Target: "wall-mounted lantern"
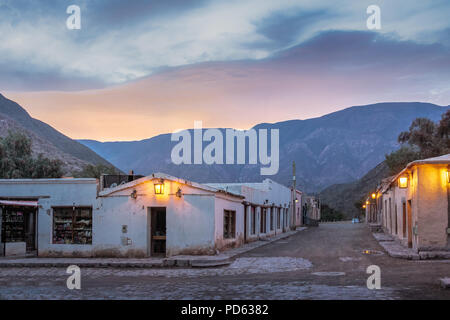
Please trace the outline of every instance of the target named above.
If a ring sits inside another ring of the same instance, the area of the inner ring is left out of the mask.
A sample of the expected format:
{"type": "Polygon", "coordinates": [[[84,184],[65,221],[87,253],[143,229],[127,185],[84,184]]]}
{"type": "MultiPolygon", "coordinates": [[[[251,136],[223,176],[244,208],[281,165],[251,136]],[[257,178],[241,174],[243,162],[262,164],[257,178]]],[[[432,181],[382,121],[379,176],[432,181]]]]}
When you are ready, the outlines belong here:
{"type": "Polygon", "coordinates": [[[366,204],[367,205],[371,204],[370,203],[367,199],[366,204]]]}
{"type": "Polygon", "coordinates": [[[364,210],[366,207],[365,203],[362,207],[364,210]]]}
{"type": "Polygon", "coordinates": [[[181,188],[178,188],[178,189],[175,195],[180,198],[182,197],[182,192],[181,188]]]}
{"type": "Polygon", "coordinates": [[[372,193],[371,195],[372,199],[375,199],[376,197],[376,193],[372,193]]]}
{"type": "Polygon", "coordinates": [[[295,202],[298,203],[298,199],[296,197],[295,202]]]}
{"type": "Polygon", "coordinates": [[[137,199],[137,191],[135,190],[134,189],[130,196],[132,199],[137,199]]]}
{"type": "Polygon", "coordinates": [[[161,195],[164,194],[164,180],[160,180],[160,182],[154,184],[155,194],[161,195]]]}
{"type": "Polygon", "coordinates": [[[405,176],[403,176],[399,178],[398,182],[399,188],[407,188],[408,186],[408,178],[405,176]]]}

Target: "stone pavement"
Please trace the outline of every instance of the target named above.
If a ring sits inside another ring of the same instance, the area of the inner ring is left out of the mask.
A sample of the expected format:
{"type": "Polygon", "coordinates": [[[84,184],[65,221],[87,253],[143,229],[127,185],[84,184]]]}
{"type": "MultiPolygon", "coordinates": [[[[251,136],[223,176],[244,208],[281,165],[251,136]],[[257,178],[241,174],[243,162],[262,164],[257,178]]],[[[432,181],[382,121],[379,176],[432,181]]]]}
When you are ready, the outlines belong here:
{"type": "Polygon", "coordinates": [[[287,238],[301,231],[306,229],[306,227],[301,227],[294,231],[284,233],[262,240],[251,242],[237,248],[232,248],[212,256],[200,256],[182,255],[165,258],[145,258],[141,259],[123,258],[39,258],[35,257],[31,258],[22,258],[4,257],[0,258],[0,268],[58,268],[65,268],[71,265],[76,265],[82,268],[156,268],[179,267],[183,268],[190,267],[197,267],[201,268],[212,267],[218,267],[231,264],[236,257],[251,250],[268,244],[278,240],[287,238]]]}
{"type": "Polygon", "coordinates": [[[391,257],[410,260],[416,260],[439,259],[450,259],[450,251],[423,251],[417,252],[410,248],[404,246],[396,239],[391,236],[391,235],[379,232],[375,232],[377,233],[372,233],[373,236],[386,251],[391,257]]]}
{"type": "Polygon", "coordinates": [[[450,289],[450,278],[442,278],[441,280],[440,278],[441,287],[445,289],[450,289]]]}

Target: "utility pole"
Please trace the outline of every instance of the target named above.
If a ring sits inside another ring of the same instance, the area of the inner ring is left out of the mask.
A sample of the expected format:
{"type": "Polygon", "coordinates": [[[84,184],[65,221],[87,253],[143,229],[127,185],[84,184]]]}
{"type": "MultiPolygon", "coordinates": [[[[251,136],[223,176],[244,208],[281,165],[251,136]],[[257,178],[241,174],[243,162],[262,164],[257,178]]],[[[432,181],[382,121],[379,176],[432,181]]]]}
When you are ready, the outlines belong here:
{"type": "Polygon", "coordinates": [[[295,229],[296,223],[296,168],[295,161],[293,161],[293,178],[292,195],[293,193],[292,200],[292,207],[293,209],[292,214],[293,212],[292,224],[291,229],[295,229]]]}

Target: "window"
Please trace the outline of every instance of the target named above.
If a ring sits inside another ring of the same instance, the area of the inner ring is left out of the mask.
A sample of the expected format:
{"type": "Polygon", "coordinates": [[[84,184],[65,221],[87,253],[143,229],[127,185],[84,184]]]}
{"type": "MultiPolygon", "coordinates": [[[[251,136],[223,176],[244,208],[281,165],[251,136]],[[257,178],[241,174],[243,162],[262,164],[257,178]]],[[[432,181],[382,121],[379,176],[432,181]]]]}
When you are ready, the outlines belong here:
{"type": "Polygon", "coordinates": [[[256,234],[256,208],[253,206],[251,206],[251,232],[252,234],[256,234]]]}
{"type": "Polygon", "coordinates": [[[272,207],[270,210],[270,229],[271,231],[274,230],[274,221],[273,212],[274,208],[272,207]]]}
{"type": "Polygon", "coordinates": [[[60,207],[58,208],[53,208],[53,244],[92,244],[92,208],[72,207],[60,207]]]}
{"type": "Polygon", "coordinates": [[[281,208],[277,208],[277,229],[280,229],[281,225],[281,208]]]}
{"type": "Polygon", "coordinates": [[[261,208],[261,212],[260,227],[260,233],[264,234],[265,232],[266,234],[266,221],[267,209],[265,208],[261,208]]]}
{"type": "Polygon", "coordinates": [[[236,211],[224,210],[224,238],[226,239],[235,238],[235,233],[236,215],[236,211]]]}
{"type": "Polygon", "coordinates": [[[25,229],[24,212],[21,210],[16,210],[8,207],[4,207],[2,211],[2,223],[1,242],[25,242],[25,229]]]}

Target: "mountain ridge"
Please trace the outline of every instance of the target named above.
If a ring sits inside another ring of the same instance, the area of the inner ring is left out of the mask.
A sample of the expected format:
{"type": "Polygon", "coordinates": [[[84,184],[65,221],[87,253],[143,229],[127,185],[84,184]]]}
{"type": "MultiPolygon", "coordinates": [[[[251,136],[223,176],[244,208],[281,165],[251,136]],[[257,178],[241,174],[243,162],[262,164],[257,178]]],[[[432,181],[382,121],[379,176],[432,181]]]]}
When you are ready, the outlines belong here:
{"type": "Polygon", "coordinates": [[[162,134],[151,138],[138,141],[114,142],[100,142],[93,140],[78,140],[82,143],[91,148],[124,171],[133,170],[137,173],[144,174],[160,171],[198,182],[216,182],[259,181],[267,177],[286,185],[290,185],[292,177],[291,163],[295,159],[297,166],[298,187],[308,192],[317,192],[337,183],[350,183],[362,177],[384,159],[384,155],[398,148],[397,137],[400,132],[407,130],[411,122],[418,117],[427,117],[436,122],[450,106],[442,106],[421,102],[389,102],[349,107],[323,116],[304,120],[290,120],[274,123],[263,123],[255,125],[254,129],[280,129],[280,169],[277,175],[264,177],[259,174],[260,165],[175,165],[170,162],[170,152],[175,143],[170,141],[170,134],[162,134]]]}
{"type": "Polygon", "coordinates": [[[33,154],[41,153],[49,158],[62,160],[65,164],[65,170],[67,174],[81,169],[88,164],[102,164],[112,166],[109,162],[84,145],[66,136],[44,122],[34,118],[22,106],[0,94],[0,118],[2,122],[0,129],[0,135],[5,136],[11,130],[25,133],[33,142],[33,154]]]}

